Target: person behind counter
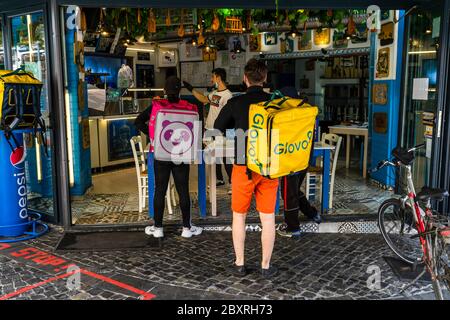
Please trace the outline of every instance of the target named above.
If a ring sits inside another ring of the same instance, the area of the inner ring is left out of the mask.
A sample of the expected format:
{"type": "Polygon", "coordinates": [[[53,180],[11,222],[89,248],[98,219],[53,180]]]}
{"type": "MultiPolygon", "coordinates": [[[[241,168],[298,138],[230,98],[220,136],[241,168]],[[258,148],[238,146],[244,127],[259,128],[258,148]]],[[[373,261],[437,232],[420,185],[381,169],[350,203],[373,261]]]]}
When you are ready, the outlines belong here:
{"type": "MultiPolygon", "coordinates": [[[[208,115],[206,120],[205,129],[214,129],[214,123],[221,110],[232,96],[231,92],[226,85],[226,71],[222,68],[217,68],[212,70],[211,81],[215,89],[210,93],[206,95],[193,88],[193,86],[184,80],[183,83],[187,90],[191,91],[195,98],[202,103],[210,105],[208,115]]],[[[222,172],[222,164],[219,162],[216,166],[216,172],[217,186],[221,186],[225,184],[222,172]]],[[[231,183],[232,164],[227,162],[224,156],[223,161],[230,185],[231,183]]]]}
{"type": "MultiPolygon", "coordinates": [[[[161,238],[164,236],[163,229],[163,216],[165,208],[165,197],[167,190],[171,173],[178,193],[183,222],[183,230],[181,236],[187,238],[202,234],[202,228],[192,225],[190,211],[191,202],[189,192],[189,175],[190,165],[185,163],[177,164],[170,161],[161,161],[154,159],[155,186],[154,203],[154,218],[155,222],[153,226],[150,226],[145,229],[146,234],[151,235],[156,238],[161,238]]],[[[180,97],[181,83],[180,79],[175,76],[171,76],[166,79],[164,90],[168,101],[175,104],[180,101],[180,97]]],[[[148,135],[149,131],[148,124],[152,109],[151,105],[135,119],[135,126],[142,132],[148,135]]]]}

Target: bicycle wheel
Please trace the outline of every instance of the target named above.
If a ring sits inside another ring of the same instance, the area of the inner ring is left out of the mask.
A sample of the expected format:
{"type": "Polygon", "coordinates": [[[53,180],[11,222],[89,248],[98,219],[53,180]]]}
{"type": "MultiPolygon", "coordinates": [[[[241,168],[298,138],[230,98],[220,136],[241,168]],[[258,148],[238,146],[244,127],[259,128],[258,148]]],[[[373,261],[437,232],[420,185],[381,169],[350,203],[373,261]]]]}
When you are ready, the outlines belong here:
{"type": "Polygon", "coordinates": [[[440,282],[439,269],[439,264],[441,252],[440,246],[440,242],[438,238],[438,232],[436,228],[433,228],[432,232],[426,236],[427,240],[431,245],[429,265],[429,270],[431,274],[432,280],[432,285],[434,293],[436,300],[443,300],[442,283],[440,282]]]}
{"type": "Polygon", "coordinates": [[[402,208],[400,200],[393,198],[383,202],[379,208],[378,213],[378,225],[384,239],[393,252],[401,259],[412,264],[422,260],[423,254],[415,224],[415,222],[412,209],[408,206],[404,209],[402,208]]]}
{"type": "Polygon", "coordinates": [[[445,288],[450,291],[450,265],[449,252],[446,240],[442,237],[438,231],[435,235],[433,246],[434,246],[433,255],[433,264],[435,276],[435,281],[433,281],[433,289],[437,300],[444,300],[443,289],[445,288]]]}

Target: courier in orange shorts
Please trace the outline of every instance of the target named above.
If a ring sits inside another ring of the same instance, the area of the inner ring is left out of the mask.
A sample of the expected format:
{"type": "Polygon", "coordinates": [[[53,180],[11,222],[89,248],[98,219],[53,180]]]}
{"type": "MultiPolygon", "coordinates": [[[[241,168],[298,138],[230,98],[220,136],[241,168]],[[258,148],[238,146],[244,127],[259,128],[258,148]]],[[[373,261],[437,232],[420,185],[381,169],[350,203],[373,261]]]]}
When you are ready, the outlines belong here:
{"type": "MultiPolygon", "coordinates": [[[[275,238],[275,210],[278,184],[278,180],[272,180],[264,177],[254,172],[249,172],[246,165],[245,148],[242,148],[243,143],[237,139],[235,145],[235,163],[233,167],[231,180],[232,186],[232,202],[233,218],[232,227],[233,243],[236,259],[232,267],[235,274],[239,276],[244,276],[248,273],[244,261],[245,235],[245,226],[246,214],[250,206],[253,193],[255,196],[257,209],[260,213],[260,217],[262,228],[261,236],[262,248],[261,274],[265,277],[271,277],[277,273],[277,269],[270,264],[275,238]]],[[[251,104],[269,100],[271,96],[263,90],[263,84],[267,78],[267,67],[264,62],[254,59],[250,59],[244,69],[244,81],[247,86],[247,93],[230,99],[220,112],[214,124],[214,128],[224,132],[228,129],[235,129],[238,138],[244,139],[242,133],[247,132],[249,123],[249,109],[251,104]]]]}
{"type": "Polygon", "coordinates": [[[255,194],[256,206],[256,210],[261,213],[269,214],[273,214],[275,210],[278,185],[278,179],[269,179],[262,176],[255,172],[251,172],[251,179],[249,178],[246,166],[234,165],[232,173],[232,208],[233,212],[244,214],[247,213],[250,206],[253,194],[255,194]]]}

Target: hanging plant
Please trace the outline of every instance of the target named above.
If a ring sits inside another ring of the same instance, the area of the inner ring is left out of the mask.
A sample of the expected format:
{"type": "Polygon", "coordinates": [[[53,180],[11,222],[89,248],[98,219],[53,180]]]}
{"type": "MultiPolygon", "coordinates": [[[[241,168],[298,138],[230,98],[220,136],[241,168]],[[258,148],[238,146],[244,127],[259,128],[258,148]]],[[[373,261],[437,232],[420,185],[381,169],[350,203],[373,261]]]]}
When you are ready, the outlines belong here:
{"type": "Polygon", "coordinates": [[[309,18],[309,12],[308,10],[304,10],[300,9],[297,11],[298,17],[298,23],[302,24],[306,24],[309,18]]]}
{"type": "Polygon", "coordinates": [[[345,25],[343,22],[344,19],[346,15],[346,11],[344,10],[336,10],[333,15],[333,21],[331,22],[336,22],[336,28],[339,32],[343,32],[344,31],[346,26],[345,25]]]}

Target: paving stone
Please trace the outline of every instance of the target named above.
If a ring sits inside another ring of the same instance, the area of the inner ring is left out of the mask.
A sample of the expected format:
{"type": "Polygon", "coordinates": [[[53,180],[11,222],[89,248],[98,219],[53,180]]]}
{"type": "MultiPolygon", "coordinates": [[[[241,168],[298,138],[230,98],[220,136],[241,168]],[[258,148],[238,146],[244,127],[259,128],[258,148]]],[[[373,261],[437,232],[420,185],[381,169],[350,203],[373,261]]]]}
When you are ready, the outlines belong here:
{"type": "MultiPolygon", "coordinates": [[[[233,262],[233,250],[230,232],[206,232],[201,236],[186,240],[169,232],[161,250],[72,252],[55,252],[58,256],[85,269],[117,279],[123,276],[131,277],[147,290],[161,286],[166,286],[164,290],[170,290],[163,296],[170,298],[170,291],[178,288],[225,296],[248,297],[259,299],[416,299],[428,296],[433,291],[429,283],[418,283],[408,289],[405,295],[400,295],[400,289],[409,282],[398,280],[382,257],[392,255],[381,236],[376,234],[306,234],[299,240],[284,238],[277,238],[272,263],[279,267],[279,275],[271,279],[261,278],[258,267],[261,258],[260,233],[248,231],[246,243],[246,261],[254,271],[244,278],[232,276],[228,266],[233,262]],[[366,281],[369,275],[366,271],[369,265],[377,265],[381,268],[383,279],[381,290],[372,291],[367,288],[366,281]]],[[[137,299],[138,296],[114,287],[99,280],[82,276],[82,292],[71,292],[66,285],[66,280],[60,280],[14,297],[14,299],[137,299]]],[[[30,261],[17,260],[0,252],[0,293],[3,295],[28,285],[37,283],[55,274],[50,271],[43,271],[36,267],[30,267],[30,261]]],[[[61,235],[57,228],[42,237],[26,243],[49,253],[59,240],[61,235]]]]}

